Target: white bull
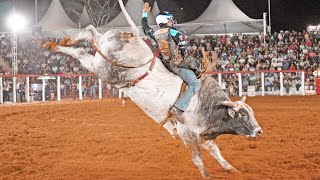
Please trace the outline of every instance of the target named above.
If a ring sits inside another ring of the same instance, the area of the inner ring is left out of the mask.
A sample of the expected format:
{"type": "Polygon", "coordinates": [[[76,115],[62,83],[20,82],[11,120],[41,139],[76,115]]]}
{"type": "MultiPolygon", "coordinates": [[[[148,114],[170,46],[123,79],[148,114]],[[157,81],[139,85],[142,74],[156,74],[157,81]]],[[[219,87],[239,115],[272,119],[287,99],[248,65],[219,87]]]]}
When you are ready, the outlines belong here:
{"type": "MultiPolygon", "coordinates": [[[[73,38],[69,39],[65,39],[58,45],[52,42],[47,42],[43,47],[72,56],[80,61],[82,66],[94,73],[105,82],[107,82],[119,88],[150,117],[159,124],[166,119],[170,108],[178,97],[182,81],[179,77],[169,72],[162,63],[160,59],[156,58],[148,46],[138,35],[138,30],[125,9],[121,0],[119,0],[123,12],[132,28],[132,34],[124,32],[120,30],[110,30],[102,35],[91,25],[73,38]],[[92,41],[99,51],[94,56],[87,53],[83,48],[65,47],[66,46],[71,46],[84,39],[92,41]],[[136,82],[135,86],[125,86],[128,82],[132,82],[140,77],[147,72],[147,76],[136,82]],[[151,63],[154,63],[154,67],[150,69],[151,63]]],[[[183,141],[192,154],[194,163],[199,169],[203,176],[208,176],[202,161],[200,150],[201,146],[209,152],[219,163],[223,169],[232,172],[238,172],[236,168],[229,164],[221,155],[218,147],[213,140],[218,136],[222,134],[236,134],[253,137],[258,136],[262,131],[255,118],[251,107],[244,103],[244,99],[241,101],[232,102],[222,90],[213,78],[207,78],[201,81],[201,88],[194,96],[188,108],[182,115],[184,123],[167,121],[163,126],[173,137],[179,136],[183,141]]]]}

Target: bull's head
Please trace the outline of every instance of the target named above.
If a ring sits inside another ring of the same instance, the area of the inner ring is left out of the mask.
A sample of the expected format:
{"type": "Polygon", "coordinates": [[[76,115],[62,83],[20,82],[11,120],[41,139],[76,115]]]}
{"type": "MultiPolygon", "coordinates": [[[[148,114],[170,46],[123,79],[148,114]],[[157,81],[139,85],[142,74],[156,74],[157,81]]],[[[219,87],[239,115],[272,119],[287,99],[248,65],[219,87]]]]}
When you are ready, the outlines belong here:
{"type": "Polygon", "coordinates": [[[229,122],[229,126],[231,127],[235,134],[237,134],[244,135],[250,137],[255,137],[259,136],[262,132],[261,128],[257,122],[254,116],[254,113],[251,107],[245,103],[246,97],[242,97],[241,101],[234,101],[236,102],[229,101],[225,101],[220,104],[230,107],[228,109],[228,113],[231,118],[232,118],[229,122]]]}

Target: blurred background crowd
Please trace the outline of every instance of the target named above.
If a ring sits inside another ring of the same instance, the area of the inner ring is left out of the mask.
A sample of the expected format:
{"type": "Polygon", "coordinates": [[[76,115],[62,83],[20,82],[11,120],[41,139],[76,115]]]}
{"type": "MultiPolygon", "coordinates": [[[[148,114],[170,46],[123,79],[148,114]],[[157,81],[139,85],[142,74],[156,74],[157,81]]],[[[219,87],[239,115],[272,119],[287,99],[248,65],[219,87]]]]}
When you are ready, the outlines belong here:
{"type": "MultiPolygon", "coordinates": [[[[261,35],[237,34],[223,35],[208,35],[202,36],[192,35],[187,37],[187,49],[189,54],[200,60],[203,59],[200,48],[205,48],[207,58],[210,62],[212,71],[217,72],[237,72],[246,71],[242,78],[243,91],[247,91],[247,86],[254,85],[258,91],[261,90],[261,75],[258,73],[249,73],[255,71],[292,70],[303,70],[305,73],[305,89],[314,89],[314,84],[315,78],[312,72],[320,68],[320,32],[312,32],[280,31],[272,34],[268,34],[264,37],[261,35]]],[[[69,56],[59,53],[50,52],[41,47],[48,40],[54,41],[58,43],[61,39],[57,38],[43,38],[38,34],[33,34],[32,36],[18,37],[18,74],[86,74],[90,73],[86,69],[82,67],[79,61],[69,56]]],[[[12,46],[10,34],[0,34],[0,74],[11,74],[11,50],[12,46]]],[[[234,75],[223,74],[222,83],[222,88],[226,90],[229,95],[238,95],[238,76],[234,75]]],[[[299,92],[302,81],[300,73],[285,73],[284,82],[284,86],[288,93],[290,88],[299,92]]],[[[97,79],[93,77],[83,79],[83,92],[84,96],[97,97],[97,79]]],[[[279,90],[280,86],[279,77],[279,73],[265,73],[265,91],[272,91],[279,90]]],[[[64,96],[72,96],[72,92],[77,90],[73,86],[78,83],[76,78],[72,77],[63,77],[61,81],[62,83],[62,91],[64,96]]],[[[82,47],[90,54],[96,54],[90,42],[84,41],[76,45],[82,47]]],[[[143,39],[156,52],[156,43],[147,38],[143,39]]],[[[50,81],[49,85],[52,92],[56,89],[55,81],[50,81]]],[[[11,79],[7,78],[4,82],[5,91],[11,79]]],[[[19,85],[25,83],[22,79],[19,85]]],[[[36,77],[31,80],[37,82],[36,77]]]]}

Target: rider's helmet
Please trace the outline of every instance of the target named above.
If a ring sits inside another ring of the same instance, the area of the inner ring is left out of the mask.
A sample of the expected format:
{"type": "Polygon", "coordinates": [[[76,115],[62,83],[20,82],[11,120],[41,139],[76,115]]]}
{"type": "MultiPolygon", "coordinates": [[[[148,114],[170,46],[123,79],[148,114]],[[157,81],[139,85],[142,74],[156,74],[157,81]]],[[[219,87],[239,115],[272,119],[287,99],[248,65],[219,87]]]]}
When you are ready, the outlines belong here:
{"type": "Polygon", "coordinates": [[[157,24],[161,27],[166,26],[169,21],[171,20],[173,23],[174,26],[177,23],[175,18],[174,18],[173,14],[169,13],[171,12],[164,11],[162,12],[161,12],[156,16],[156,20],[157,24]]]}

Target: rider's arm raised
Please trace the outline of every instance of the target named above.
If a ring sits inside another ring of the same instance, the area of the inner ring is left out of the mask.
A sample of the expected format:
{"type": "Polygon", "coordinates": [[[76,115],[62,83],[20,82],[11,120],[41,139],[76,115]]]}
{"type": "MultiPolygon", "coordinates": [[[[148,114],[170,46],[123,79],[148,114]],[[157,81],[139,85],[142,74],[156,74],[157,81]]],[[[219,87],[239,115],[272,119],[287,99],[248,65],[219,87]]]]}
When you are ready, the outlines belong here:
{"type": "Polygon", "coordinates": [[[155,32],[150,26],[149,28],[148,21],[148,14],[150,11],[151,7],[149,7],[149,3],[145,3],[143,7],[143,11],[141,23],[143,32],[148,36],[153,39],[155,39],[154,36],[154,32],[155,32]]]}
{"type": "Polygon", "coordinates": [[[155,32],[150,26],[149,28],[147,17],[143,17],[141,21],[142,29],[145,34],[151,38],[154,39],[154,32],[155,32]]]}

